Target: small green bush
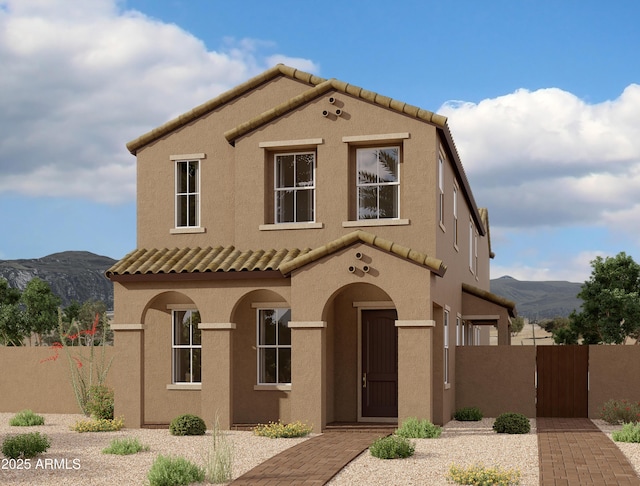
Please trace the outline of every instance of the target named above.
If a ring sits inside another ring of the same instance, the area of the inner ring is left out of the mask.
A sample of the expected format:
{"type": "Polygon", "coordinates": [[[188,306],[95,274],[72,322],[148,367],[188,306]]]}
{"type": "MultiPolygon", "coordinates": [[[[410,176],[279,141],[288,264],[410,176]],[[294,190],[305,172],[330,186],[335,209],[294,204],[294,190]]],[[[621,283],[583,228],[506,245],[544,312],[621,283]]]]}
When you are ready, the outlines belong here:
{"type": "Polygon", "coordinates": [[[530,432],[530,423],[527,417],[519,413],[504,413],[497,417],[493,425],[493,429],[498,433],[517,434],[526,434],[530,432]]]}
{"type": "Polygon", "coordinates": [[[401,425],[401,427],[396,430],[396,435],[406,438],[437,438],[441,435],[442,431],[441,427],[435,425],[426,419],[420,420],[414,417],[408,417],[401,425]]]}
{"type": "Polygon", "coordinates": [[[617,400],[611,399],[605,403],[601,411],[601,418],[606,422],[614,425],[626,423],[640,422],[640,404],[623,399],[624,400],[617,400]]]}
{"type": "Polygon", "coordinates": [[[170,424],[169,430],[172,435],[180,436],[193,435],[204,435],[206,431],[206,425],[203,419],[195,415],[189,414],[183,414],[173,419],[170,424]]]}
{"type": "Polygon", "coordinates": [[[123,455],[129,455],[144,451],[148,451],[149,447],[143,444],[136,438],[123,438],[119,439],[113,439],[108,447],[101,451],[106,454],[123,455]]]}
{"type": "Polygon", "coordinates": [[[150,486],[167,486],[186,485],[197,482],[202,482],[205,478],[205,471],[200,467],[181,457],[171,457],[159,455],[155,460],[147,474],[147,478],[149,482],[150,486]]]}
{"type": "Polygon", "coordinates": [[[494,485],[502,486],[515,485],[519,484],[521,476],[520,470],[502,469],[499,467],[487,468],[481,464],[475,465],[465,468],[454,464],[450,468],[447,478],[454,483],[462,485],[471,485],[475,486],[494,485]]]}
{"type": "Polygon", "coordinates": [[[454,419],[458,421],[480,421],[483,417],[481,410],[477,407],[464,407],[457,410],[454,415],[454,419]]]}
{"type": "Polygon", "coordinates": [[[70,427],[72,430],[80,433],[89,432],[107,432],[120,430],[124,425],[124,419],[121,417],[110,420],[108,419],[94,419],[80,420],[70,427]]]}
{"type": "Polygon", "coordinates": [[[294,438],[307,436],[312,431],[312,427],[299,421],[293,422],[288,424],[284,424],[279,421],[277,422],[270,422],[267,424],[258,424],[253,430],[255,435],[273,438],[294,438]]]}
{"type": "Polygon", "coordinates": [[[613,440],[619,442],[640,443],[640,422],[636,423],[628,423],[624,424],[621,430],[615,431],[612,434],[613,440]]]}
{"type": "Polygon", "coordinates": [[[42,435],[38,432],[34,432],[35,433],[21,434],[5,438],[2,445],[2,453],[8,458],[14,459],[35,457],[36,455],[46,451],[50,446],[50,440],[46,435],[42,435]]]}
{"type": "Polygon", "coordinates": [[[94,385],[89,388],[86,408],[93,418],[98,419],[103,419],[112,420],[114,417],[114,391],[109,387],[102,385],[94,385]]]}
{"type": "Polygon", "coordinates": [[[35,414],[33,411],[27,409],[19,412],[13,417],[10,420],[10,426],[32,426],[43,425],[45,421],[43,416],[35,414]]]}
{"type": "Polygon", "coordinates": [[[390,436],[379,438],[369,448],[371,455],[380,459],[387,459],[406,458],[412,456],[415,451],[414,445],[406,438],[395,435],[390,435],[390,436]]]}

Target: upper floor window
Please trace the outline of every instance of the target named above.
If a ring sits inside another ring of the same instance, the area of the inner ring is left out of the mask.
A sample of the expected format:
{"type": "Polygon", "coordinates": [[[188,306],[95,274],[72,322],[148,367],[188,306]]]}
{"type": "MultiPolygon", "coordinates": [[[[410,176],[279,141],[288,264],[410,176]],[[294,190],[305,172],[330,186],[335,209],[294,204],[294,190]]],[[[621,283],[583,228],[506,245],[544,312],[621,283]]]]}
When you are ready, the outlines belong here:
{"type": "Polygon", "coordinates": [[[444,334],[443,338],[444,346],[444,383],[447,384],[450,382],[449,371],[449,331],[449,310],[445,308],[444,315],[443,330],[444,334]]]}
{"type": "Polygon", "coordinates": [[[386,147],[362,148],[356,149],[357,191],[357,220],[378,219],[397,219],[399,215],[399,176],[400,146],[386,147]]]}
{"type": "Polygon", "coordinates": [[[200,313],[196,310],[173,310],[173,335],[172,339],[173,361],[173,383],[201,383],[201,330],[197,327],[201,320],[200,313]]]}
{"type": "Polygon", "coordinates": [[[453,241],[454,247],[458,248],[458,188],[454,185],[453,192],[453,241]]]}
{"type": "Polygon", "coordinates": [[[439,198],[438,202],[439,222],[444,227],[444,158],[441,151],[439,152],[438,159],[438,192],[439,198]]]}
{"type": "Polygon", "coordinates": [[[183,161],[181,160],[176,162],[176,179],[175,222],[176,228],[183,228],[196,227],[200,226],[200,160],[195,160],[183,161]]]}
{"type": "Polygon", "coordinates": [[[272,309],[258,309],[257,337],[258,359],[258,384],[291,384],[291,331],[288,325],[290,320],[291,312],[289,308],[276,308],[272,309]]]}
{"type": "Polygon", "coordinates": [[[274,161],[275,168],[274,199],[275,223],[310,222],[315,221],[315,153],[311,152],[298,153],[276,154],[274,161]]]}

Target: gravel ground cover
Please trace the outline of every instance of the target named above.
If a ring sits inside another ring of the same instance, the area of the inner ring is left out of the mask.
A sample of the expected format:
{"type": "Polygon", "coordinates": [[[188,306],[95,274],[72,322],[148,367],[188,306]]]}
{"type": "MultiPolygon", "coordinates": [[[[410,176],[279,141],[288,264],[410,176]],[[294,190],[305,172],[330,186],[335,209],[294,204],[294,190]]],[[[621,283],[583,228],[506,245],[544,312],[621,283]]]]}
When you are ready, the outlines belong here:
{"type": "MultiPolygon", "coordinates": [[[[124,429],[118,432],[98,433],[76,433],[68,428],[83,416],[78,415],[44,414],[46,425],[33,427],[12,427],[7,424],[14,414],[0,413],[0,442],[8,435],[37,431],[49,435],[52,443],[49,451],[30,460],[30,469],[21,469],[2,458],[0,466],[0,485],[96,485],[145,485],[146,475],[157,454],[181,456],[201,465],[205,464],[205,456],[212,439],[209,431],[205,436],[187,437],[172,437],[166,429],[124,429]],[[115,456],[100,452],[116,437],[134,437],[150,447],[150,451],[128,456],[115,456]]],[[[413,457],[401,460],[380,460],[372,457],[367,450],[339,473],[329,485],[375,485],[379,484],[416,485],[420,484],[447,485],[446,476],[451,464],[466,465],[480,463],[518,469],[522,472],[521,485],[539,485],[538,471],[537,440],[535,433],[535,420],[531,420],[532,433],[524,435],[495,434],[492,430],[493,419],[486,418],[479,422],[448,422],[440,438],[415,440],[416,453],[413,457]]],[[[271,439],[254,436],[251,432],[237,431],[224,432],[234,445],[234,479],[274,454],[307,439],[271,439]]],[[[640,473],[640,444],[617,444],[640,473]]],[[[608,435],[620,426],[611,426],[600,420],[593,421],[608,435]]]]}

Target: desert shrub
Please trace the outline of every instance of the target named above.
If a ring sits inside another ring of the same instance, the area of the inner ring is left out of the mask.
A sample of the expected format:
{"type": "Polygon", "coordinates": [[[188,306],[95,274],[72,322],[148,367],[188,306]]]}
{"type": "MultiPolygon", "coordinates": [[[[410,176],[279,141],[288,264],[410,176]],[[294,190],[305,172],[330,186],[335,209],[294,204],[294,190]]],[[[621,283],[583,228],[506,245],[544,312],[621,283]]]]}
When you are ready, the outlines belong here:
{"type": "Polygon", "coordinates": [[[221,431],[217,415],[212,428],[212,439],[207,453],[205,467],[205,474],[207,481],[216,484],[231,482],[232,477],[233,455],[233,446],[224,433],[221,431]]]}
{"type": "Polygon", "coordinates": [[[103,449],[102,452],[106,454],[123,455],[129,455],[137,453],[143,451],[148,451],[149,447],[143,444],[136,438],[120,438],[116,439],[113,439],[107,448],[103,449]]]}
{"type": "Polygon", "coordinates": [[[457,484],[464,485],[483,485],[497,485],[502,486],[515,485],[519,484],[521,475],[520,470],[504,469],[497,467],[488,468],[480,464],[467,467],[458,466],[454,464],[450,468],[447,479],[457,484]]]}
{"type": "Polygon", "coordinates": [[[86,419],[77,421],[71,428],[71,430],[81,433],[88,432],[100,432],[119,431],[124,425],[124,418],[119,417],[111,420],[107,419],[86,419]]]}
{"type": "Polygon", "coordinates": [[[628,423],[624,424],[621,430],[615,431],[612,434],[613,440],[619,442],[640,443],[640,422],[636,423],[628,423]]]}
{"type": "Polygon", "coordinates": [[[47,435],[42,435],[38,432],[32,432],[34,433],[22,434],[5,438],[2,445],[2,453],[8,458],[14,459],[35,457],[36,455],[46,451],[50,446],[50,440],[47,435]]]}
{"type": "Polygon", "coordinates": [[[428,420],[420,420],[414,417],[408,417],[401,425],[401,427],[396,430],[396,435],[406,438],[437,438],[441,435],[442,431],[441,427],[435,425],[428,420]]]}
{"type": "Polygon", "coordinates": [[[601,419],[608,423],[615,425],[625,423],[640,422],[640,402],[637,403],[626,400],[617,400],[611,399],[604,404],[601,413],[601,419]]]}
{"type": "Polygon", "coordinates": [[[43,416],[35,414],[32,410],[22,410],[12,417],[9,422],[11,426],[32,426],[43,425],[45,421],[43,416]]]}
{"type": "Polygon", "coordinates": [[[379,438],[369,448],[371,455],[380,459],[387,459],[406,458],[412,456],[415,451],[414,445],[406,438],[395,435],[390,435],[390,436],[379,438]]]}
{"type": "Polygon", "coordinates": [[[513,413],[504,413],[497,417],[493,425],[493,429],[498,433],[517,434],[526,434],[530,432],[530,423],[527,417],[519,413],[513,413]]]}
{"type": "Polygon", "coordinates": [[[202,482],[205,478],[205,471],[200,467],[181,457],[171,457],[159,455],[154,462],[147,474],[147,478],[149,482],[150,486],[164,486],[187,485],[196,482],[202,482]]]}
{"type": "Polygon", "coordinates": [[[454,415],[454,419],[458,421],[480,421],[483,417],[481,410],[477,407],[464,407],[457,410],[454,415]]]}
{"type": "Polygon", "coordinates": [[[86,409],[94,419],[108,419],[110,420],[114,418],[114,393],[112,389],[104,385],[94,385],[89,388],[87,401],[86,404],[86,409]]]}
{"type": "Polygon", "coordinates": [[[203,419],[195,415],[189,414],[183,414],[173,419],[170,424],[169,430],[172,435],[180,436],[193,435],[204,435],[206,432],[206,425],[203,419]]]}
{"type": "Polygon", "coordinates": [[[273,438],[292,438],[303,437],[307,435],[312,431],[312,427],[299,421],[286,424],[279,422],[270,422],[267,424],[258,424],[253,430],[255,435],[273,438]]]}

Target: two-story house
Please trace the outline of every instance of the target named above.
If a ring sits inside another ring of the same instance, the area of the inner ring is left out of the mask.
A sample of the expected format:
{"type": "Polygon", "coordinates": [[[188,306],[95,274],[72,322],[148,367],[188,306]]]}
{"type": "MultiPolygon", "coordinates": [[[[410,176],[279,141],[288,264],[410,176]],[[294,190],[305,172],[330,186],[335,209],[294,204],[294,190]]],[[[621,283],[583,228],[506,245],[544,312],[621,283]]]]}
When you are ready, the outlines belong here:
{"type": "Polygon", "coordinates": [[[166,423],[181,413],[196,413],[210,424],[217,415],[221,426],[300,420],[312,424],[317,432],[331,422],[395,422],[412,415],[445,424],[455,409],[455,348],[462,345],[488,344],[488,327],[498,326],[500,344],[509,344],[509,318],[514,315],[514,304],[489,293],[489,261],[492,256],[487,211],[477,208],[445,117],[334,79],[326,80],[281,64],[128,143],[127,147],[137,158],[137,248],[106,272],[115,287],[114,331],[117,353],[113,366],[116,415],[124,415],[128,427],[166,423]]]}

